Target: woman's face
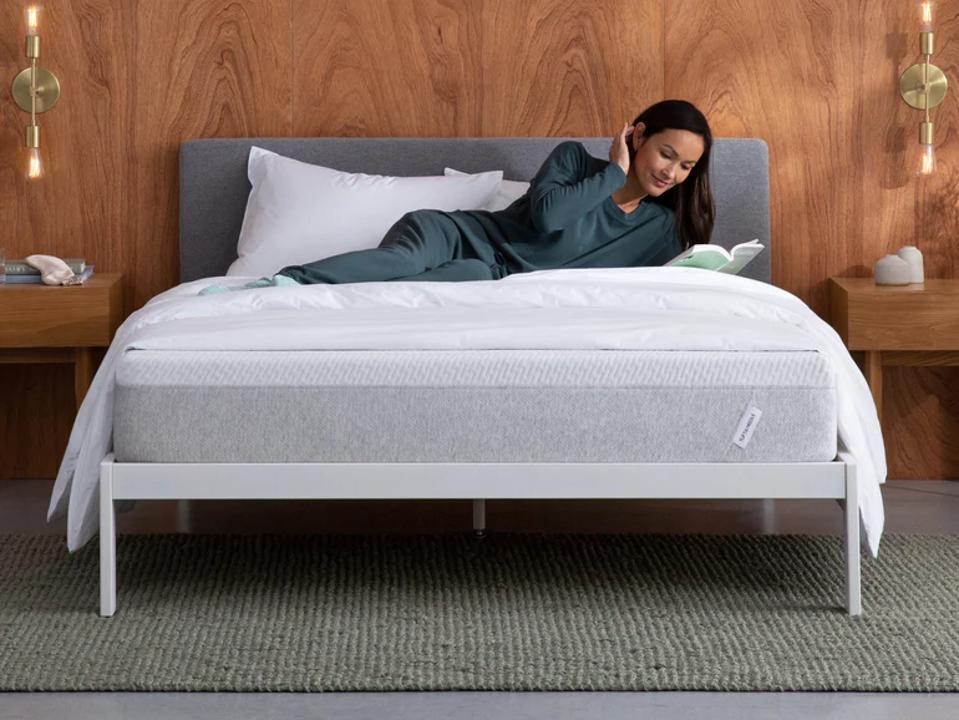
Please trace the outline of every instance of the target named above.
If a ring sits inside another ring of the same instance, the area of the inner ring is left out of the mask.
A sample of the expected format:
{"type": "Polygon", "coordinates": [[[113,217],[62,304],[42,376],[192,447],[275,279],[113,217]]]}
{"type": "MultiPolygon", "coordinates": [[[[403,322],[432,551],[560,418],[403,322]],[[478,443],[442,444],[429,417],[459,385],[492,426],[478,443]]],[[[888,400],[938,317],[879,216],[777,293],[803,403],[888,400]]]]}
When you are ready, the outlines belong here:
{"type": "Polygon", "coordinates": [[[637,149],[631,169],[631,173],[647,194],[653,196],[658,196],[686,180],[689,174],[704,152],[705,146],[703,137],[687,130],[667,129],[645,138],[641,137],[645,127],[643,123],[638,123],[631,136],[639,139],[633,144],[637,149]]]}

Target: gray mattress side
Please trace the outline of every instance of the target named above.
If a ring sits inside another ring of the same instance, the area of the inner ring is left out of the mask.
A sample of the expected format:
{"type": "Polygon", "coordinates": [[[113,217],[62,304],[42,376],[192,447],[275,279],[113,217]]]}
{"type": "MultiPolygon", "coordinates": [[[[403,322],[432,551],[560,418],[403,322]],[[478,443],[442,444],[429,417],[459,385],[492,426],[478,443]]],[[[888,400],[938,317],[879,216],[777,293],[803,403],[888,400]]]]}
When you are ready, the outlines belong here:
{"type": "MultiPolygon", "coordinates": [[[[762,353],[743,354],[742,362],[777,367],[774,374],[755,370],[756,383],[742,381],[748,374],[725,359],[738,381],[726,384],[720,375],[701,386],[690,386],[683,374],[702,373],[709,353],[699,365],[685,354],[655,370],[638,368],[631,379],[617,374],[617,382],[585,386],[583,354],[551,355],[554,369],[540,373],[538,382],[476,382],[457,385],[453,375],[434,387],[421,375],[415,384],[387,382],[390,370],[370,371],[371,366],[387,368],[388,356],[367,367],[364,381],[338,384],[289,384],[288,380],[256,385],[247,371],[239,384],[235,362],[224,371],[231,381],[184,384],[190,358],[183,356],[175,372],[127,372],[117,387],[114,410],[114,451],[119,462],[796,462],[833,460],[837,450],[837,415],[834,379],[818,353],[782,353],[782,361],[762,353]],[[763,412],[745,448],[732,442],[745,412],[751,406],[763,412]],[[782,363],[795,363],[800,382],[787,382],[782,363]],[[664,369],[685,367],[669,384],[663,384],[664,369]],[[562,378],[564,382],[544,382],[547,377],[562,378]],[[571,373],[573,357],[579,369],[571,373]]],[[[483,377],[483,371],[466,363],[458,371],[483,377]]],[[[333,352],[328,359],[334,365],[344,360],[333,352]]],[[[262,359],[275,371],[276,357],[262,359]]],[[[600,358],[599,364],[611,362],[609,354],[600,358]]],[[[169,365],[169,356],[153,354],[169,365]]],[[[410,377],[408,357],[403,371],[410,377]]]]}

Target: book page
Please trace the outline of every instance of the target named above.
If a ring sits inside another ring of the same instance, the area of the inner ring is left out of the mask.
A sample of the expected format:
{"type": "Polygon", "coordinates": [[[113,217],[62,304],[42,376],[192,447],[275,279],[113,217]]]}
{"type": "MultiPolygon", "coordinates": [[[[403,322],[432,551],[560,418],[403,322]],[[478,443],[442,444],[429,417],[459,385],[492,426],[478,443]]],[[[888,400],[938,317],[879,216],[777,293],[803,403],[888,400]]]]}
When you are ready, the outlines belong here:
{"type": "Polygon", "coordinates": [[[759,243],[758,238],[733,246],[732,253],[721,246],[709,244],[697,244],[687,249],[665,264],[666,266],[693,267],[733,274],[737,274],[754,258],[765,248],[759,243]]]}
{"type": "Polygon", "coordinates": [[[762,252],[764,246],[753,246],[749,247],[741,247],[735,254],[733,260],[721,267],[716,269],[720,272],[733,274],[737,274],[751,261],[762,252]]]}
{"type": "Polygon", "coordinates": [[[761,250],[764,246],[760,245],[758,238],[754,238],[753,240],[735,245],[731,250],[731,255],[734,256],[738,252],[740,252],[744,249],[752,248],[758,246],[761,250]]]}
{"type": "MultiPolygon", "coordinates": [[[[669,261],[665,265],[669,266],[674,265],[700,267],[707,267],[699,262],[695,264],[689,264],[685,262],[688,258],[693,257],[709,256],[711,258],[721,258],[723,263],[731,261],[732,257],[725,248],[719,246],[704,244],[700,244],[691,246],[669,261]]],[[[714,269],[713,265],[719,260],[712,259],[708,261],[710,269],[714,269]]]]}
{"type": "Polygon", "coordinates": [[[679,267],[693,267],[711,270],[718,270],[732,263],[721,254],[710,252],[700,252],[691,254],[684,258],[670,264],[679,267]]]}

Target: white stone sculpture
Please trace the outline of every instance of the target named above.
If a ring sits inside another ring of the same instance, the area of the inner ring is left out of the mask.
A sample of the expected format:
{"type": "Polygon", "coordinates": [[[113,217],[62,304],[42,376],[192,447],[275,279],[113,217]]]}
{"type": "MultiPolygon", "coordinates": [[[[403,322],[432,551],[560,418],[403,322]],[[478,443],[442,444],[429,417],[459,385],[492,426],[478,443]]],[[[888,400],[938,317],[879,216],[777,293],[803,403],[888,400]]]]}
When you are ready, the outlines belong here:
{"type": "Polygon", "coordinates": [[[875,284],[880,285],[906,285],[910,283],[911,273],[911,269],[909,263],[897,255],[892,254],[888,254],[876,263],[874,271],[875,284]]]}

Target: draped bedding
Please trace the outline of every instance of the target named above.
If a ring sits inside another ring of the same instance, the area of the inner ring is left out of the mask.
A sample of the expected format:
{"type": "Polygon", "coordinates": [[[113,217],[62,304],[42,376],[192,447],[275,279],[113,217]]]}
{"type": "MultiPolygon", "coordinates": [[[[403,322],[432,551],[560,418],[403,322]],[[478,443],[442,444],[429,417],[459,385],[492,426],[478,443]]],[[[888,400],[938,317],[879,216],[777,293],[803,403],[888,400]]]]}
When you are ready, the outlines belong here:
{"type": "Polygon", "coordinates": [[[857,461],[861,486],[860,509],[863,538],[872,554],[877,554],[884,521],[880,485],[885,481],[886,467],[878,416],[866,382],[835,331],[792,294],[758,280],[688,268],[650,267],[540,271],[489,281],[455,283],[397,282],[262,288],[204,296],[195,293],[212,282],[242,286],[250,277],[210,277],[183,283],[154,297],[120,326],[77,416],[50,501],[49,517],[68,515],[68,548],[77,550],[97,532],[99,463],[112,448],[116,368],[125,351],[133,349],[174,350],[457,350],[465,352],[494,349],[554,350],[817,351],[830,360],[836,373],[838,443],[857,461]]]}

